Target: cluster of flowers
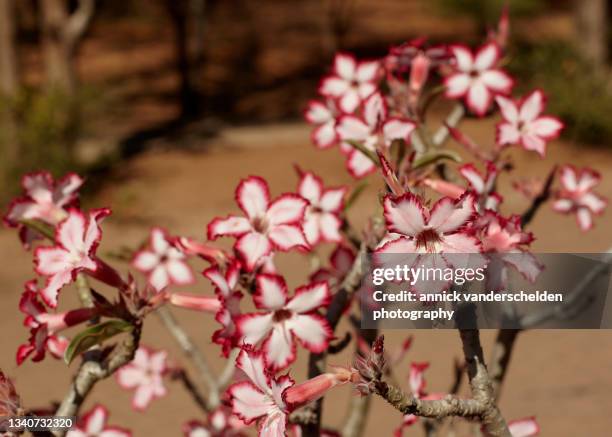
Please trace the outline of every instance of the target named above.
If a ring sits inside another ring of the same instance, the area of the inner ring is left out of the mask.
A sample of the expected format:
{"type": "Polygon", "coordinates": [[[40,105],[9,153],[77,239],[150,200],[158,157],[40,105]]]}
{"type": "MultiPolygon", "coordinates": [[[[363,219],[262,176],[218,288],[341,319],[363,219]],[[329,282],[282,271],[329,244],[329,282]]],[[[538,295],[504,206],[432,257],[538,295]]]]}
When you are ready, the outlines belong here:
{"type": "MultiPolygon", "coordinates": [[[[336,288],[351,269],[358,247],[345,236],[347,225],[344,209],[348,187],[327,187],[315,173],[298,169],[297,190],[272,198],[266,180],[253,175],[239,182],[234,196],[243,214],[214,219],[207,227],[208,240],[226,237],[235,239],[232,252],[186,237],[174,237],[161,228],[152,228],[149,243],[134,254],[130,265],[147,276],[147,285],[139,289],[130,275],[127,280],[96,254],[102,236],[101,223],[111,210],[99,209],[86,212],[79,208],[78,191],[84,180],[73,174],[55,182],[47,172],[27,175],[23,181],[24,195],[11,204],[4,222],[17,229],[26,248],[46,237],[52,245],[39,245],[34,251],[35,272],[45,281],[28,280],[19,306],[31,336],[17,351],[17,362],[42,360],[46,352],[61,358],[70,341],[59,332],[97,318],[112,316],[134,321],[163,303],[210,313],[221,326],[211,337],[226,358],[232,350],[239,351],[235,366],[243,372],[225,392],[224,401],[204,422],[192,421],[185,425],[185,436],[241,435],[245,427],[257,420],[260,435],[279,437],[300,429],[288,426],[291,412],[317,399],[335,386],[352,383],[359,387],[359,370],[339,367],[297,385],[288,373],[281,375],[296,359],[298,345],[315,354],[326,351],[334,333],[322,311],[328,308],[336,288]],[[313,273],[306,284],[291,293],[274,263],[275,254],[292,250],[308,253],[321,243],[335,243],[330,266],[313,273]],[[55,313],[61,289],[83,276],[93,278],[119,291],[120,302],[130,302],[114,313],[106,303],[55,313]],[[196,278],[187,259],[200,258],[210,264],[202,274],[214,286],[215,296],[179,292],[173,288],[194,283],[196,278]],[[257,310],[243,313],[240,303],[247,294],[257,310]]],[[[394,47],[384,59],[359,62],[348,53],[335,56],[332,73],[320,83],[321,100],[309,102],[305,118],[315,126],[311,139],[322,150],[338,144],[350,174],[359,179],[379,170],[388,188],[382,199],[385,225],[374,245],[377,253],[441,254],[452,265],[450,254],[473,254],[473,263],[485,266],[491,253],[501,255],[504,263],[489,285],[501,290],[506,267],[514,268],[533,281],[542,268],[527,250],[533,239],[518,215],[504,216],[498,211],[503,198],[496,190],[498,176],[508,169],[502,154],[508,145],[517,144],[544,157],[547,143],[558,136],[563,126],[558,119],[544,114],[545,94],[539,89],[518,100],[510,97],[514,81],[500,66],[504,40],[500,31],[475,51],[461,45],[428,47],[421,41],[394,47]],[[446,98],[461,100],[476,117],[484,117],[498,108],[501,114],[494,147],[486,151],[452,125],[445,129],[474,156],[477,163],[459,166],[456,179],[435,177],[432,164],[440,156],[425,149],[440,148],[426,135],[424,101],[435,97],[437,79],[446,98]],[[432,206],[427,199],[442,195],[432,206]]],[[[140,346],[133,360],[116,373],[119,385],[133,391],[132,407],[144,411],[153,399],[166,395],[164,377],[171,372],[166,353],[140,346]]],[[[555,192],[554,209],[576,214],[581,229],[591,228],[593,214],[601,214],[607,202],[592,191],[601,177],[591,169],[560,168],[561,189],[555,192]]],[[[79,428],[70,435],[126,436],[130,432],[106,426],[107,411],[99,405],[83,417],[79,428]]],[[[428,363],[412,363],[409,378],[413,394],[424,399],[439,399],[443,394],[426,394],[423,374],[428,363]]],[[[539,429],[533,418],[510,423],[513,437],[535,435],[539,429]]],[[[397,433],[417,419],[407,415],[397,433]]],[[[363,356],[369,353],[367,344],[361,346],[363,356]]]]}

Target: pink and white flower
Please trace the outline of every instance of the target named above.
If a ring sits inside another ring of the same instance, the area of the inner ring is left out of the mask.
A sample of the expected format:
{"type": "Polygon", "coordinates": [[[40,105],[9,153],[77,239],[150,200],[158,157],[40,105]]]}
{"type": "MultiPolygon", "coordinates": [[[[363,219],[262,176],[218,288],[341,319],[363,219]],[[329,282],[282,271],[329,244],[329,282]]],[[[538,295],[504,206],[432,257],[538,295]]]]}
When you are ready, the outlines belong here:
{"type": "Polygon", "coordinates": [[[130,437],[133,435],[129,430],[114,426],[109,426],[106,424],[108,419],[109,413],[107,409],[101,405],[96,405],[80,419],[76,427],[70,429],[66,435],[68,437],[130,437]]]}
{"type": "Polygon", "coordinates": [[[325,103],[314,100],[310,101],[304,114],[307,122],[317,127],[311,132],[311,139],[316,146],[321,149],[326,149],[335,145],[338,141],[338,135],[336,131],[337,118],[339,114],[334,101],[328,98],[325,103]]]}
{"type": "Polygon", "coordinates": [[[242,217],[231,215],[225,218],[215,218],[208,226],[208,238],[213,240],[221,236],[231,236],[237,238],[234,248],[245,262],[245,266],[248,271],[253,271],[258,262],[264,261],[273,250],[287,251],[293,248],[301,248],[306,249],[308,245],[301,227],[305,211],[308,204],[306,200],[295,194],[283,194],[270,203],[268,183],[260,177],[252,176],[241,181],[236,190],[236,201],[247,217],[242,217]]]}
{"type": "Polygon", "coordinates": [[[489,255],[489,261],[486,272],[486,284],[488,289],[497,291],[505,289],[507,284],[507,267],[514,267],[525,279],[534,283],[544,267],[532,254],[528,252],[527,247],[534,239],[532,233],[523,231],[520,216],[514,215],[507,219],[492,211],[486,211],[477,221],[476,226],[479,230],[478,234],[482,244],[483,252],[489,255]]]}
{"type": "Polygon", "coordinates": [[[62,287],[75,279],[77,273],[84,271],[95,272],[99,266],[96,260],[95,253],[101,239],[102,233],[99,224],[102,219],[111,213],[109,209],[100,209],[91,211],[87,219],[81,211],[71,209],[66,219],[59,224],[56,230],[55,246],[49,247],[38,247],[35,252],[35,269],[37,273],[47,278],[46,285],[41,291],[41,295],[44,301],[53,308],[57,306],[57,299],[59,291],[62,287]]]}
{"type": "MultiPolygon", "coordinates": [[[[405,118],[389,117],[386,103],[381,93],[375,92],[364,102],[363,117],[348,115],[340,116],[337,131],[343,141],[354,141],[359,143],[374,156],[379,148],[388,148],[394,140],[403,140],[409,144],[411,134],[415,128],[415,123],[405,118]]],[[[361,178],[374,171],[376,166],[372,159],[354,147],[345,144],[345,148],[348,152],[347,167],[352,176],[356,178],[361,178]]]]}
{"type": "Polygon", "coordinates": [[[23,344],[18,347],[16,356],[17,364],[21,365],[26,358],[33,354],[32,361],[40,361],[44,358],[47,351],[57,358],[62,358],[69,343],[67,338],[55,334],[67,328],[87,321],[93,317],[97,310],[90,308],[82,308],[60,313],[48,313],[45,307],[38,299],[39,291],[35,280],[26,282],[24,291],[19,303],[19,310],[26,315],[23,325],[30,328],[30,337],[28,343],[23,344]]]}
{"type": "Polygon", "coordinates": [[[496,141],[498,145],[503,146],[520,143],[525,150],[538,152],[542,157],[545,155],[547,142],[558,137],[564,126],[560,120],[554,117],[541,115],[545,108],[546,100],[544,93],[540,90],[536,90],[518,101],[502,96],[497,96],[496,101],[499,106],[504,120],[497,125],[496,141]]]}
{"type": "Polygon", "coordinates": [[[484,176],[477,170],[473,164],[466,164],[460,167],[459,171],[461,174],[467,181],[472,191],[478,195],[479,199],[479,204],[485,209],[497,210],[498,207],[501,202],[501,196],[494,192],[497,178],[499,170],[493,162],[487,160],[486,165],[486,172],[484,176]]]}
{"type": "Polygon", "coordinates": [[[22,186],[25,194],[11,202],[8,212],[4,218],[5,223],[9,226],[19,228],[20,237],[26,248],[35,239],[40,238],[39,234],[20,223],[24,220],[39,220],[54,227],[68,216],[67,208],[76,204],[78,197],[78,191],[84,180],[74,173],[70,173],[55,182],[50,172],[38,172],[25,175],[22,179],[22,186]]]}
{"type": "Polygon", "coordinates": [[[593,225],[593,221],[592,216],[602,214],[607,205],[607,200],[601,196],[593,192],[593,188],[601,181],[601,175],[597,172],[589,168],[585,168],[578,170],[574,167],[570,165],[565,165],[560,170],[561,190],[557,193],[557,197],[553,204],[553,208],[557,211],[563,213],[576,213],[577,222],[581,230],[586,231],[591,229],[593,225]]]}
{"type": "Polygon", "coordinates": [[[464,231],[465,227],[472,219],[475,213],[475,197],[469,193],[456,200],[446,197],[439,200],[429,209],[424,206],[420,198],[410,192],[399,197],[387,195],[384,200],[384,212],[387,229],[390,234],[385,243],[376,251],[379,253],[478,253],[482,250],[480,242],[476,238],[464,231]]]}
{"type": "Polygon", "coordinates": [[[214,332],[212,338],[213,342],[222,346],[223,356],[228,357],[231,349],[237,345],[236,330],[234,318],[240,314],[240,301],[243,296],[241,292],[236,290],[238,284],[240,273],[240,263],[235,260],[227,266],[224,274],[217,266],[210,267],[202,273],[214,286],[217,297],[221,303],[221,307],[215,315],[215,320],[221,324],[221,328],[214,332]]]}
{"type": "Polygon", "coordinates": [[[312,352],[319,353],[325,350],[332,336],[331,329],[325,318],[318,314],[316,310],[321,307],[328,305],[331,298],[329,287],[326,282],[313,283],[297,288],[293,297],[289,298],[286,284],[283,278],[277,275],[261,274],[256,277],[257,289],[253,296],[255,307],[265,312],[245,314],[236,318],[237,335],[242,343],[255,346],[261,342],[267,363],[276,371],[285,368],[296,359],[296,339],[304,347],[312,352]]]}
{"type": "Polygon", "coordinates": [[[464,98],[467,105],[476,115],[483,116],[490,107],[494,96],[500,94],[508,95],[513,87],[513,79],[504,71],[495,67],[501,56],[501,50],[497,44],[490,42],[479,48],[475,54],[466,46],[454,45],[449,48],[455,59],[455,72],[445,78],[444,82],[446,89],[446,97],[455,99],[464,98]]]}
{"type": "Polygon", "coordinates": [[[330,256],[329,260],[330,264],[330,268],[323,268],[319,269],[310,276],[310,281],[316,282],[319,281],[328,281],[330,287],[339,284],[350,270],[353,264],[355,257],[354,251],[345,245],[339,244],[334,250],[330,256]]]}
{"type": "Polygon", "coordinates": [[[263,437],[284,437],[288,423],[289,407],[285,402],[282,395],[285,390],[293,385],[294,381],[287,375],[276,377],[270,372],[268,364],[261,352],[256,352],[250,349],[242,349],[236,361],[236,366],[246,374],[249,380],[238,382],[230,386],[227,391],[231,399],[231,406],[234,413],[247,425],[258,420],[258,436],[263,437]]]}
{"type": "Polygon", "coordinates": [[[346,113],[351,113],[355,111],[362,101],[372,94],[376,89],[376,84],[378,79],[379,65],[378,61],[369,61],[357,62],[354,56],[344,53],[339,53],[335,55],[333,70],[331,75],[323,79],[319,88],[319,93],[327,97],[331,97],[337,99],[339,108],[346,113]]]}
{"type": "Polygon", "coordinates": [[[138,411],[144,411],[155,398],[160,398],[166,395],[166,389],[163,383],[163,378],[167,371],[167,352],[163,350],[155,351],[141,345],[136,352],[133,360],[119,369],[116,374],[117,381],[122,388],[135,391],[132,400],[132,407],[138,411]]]}
{"type": "Polygon", "coordinates": [[[308,243],[312,246],[322,241],[329,242],[338,242],[342,240],[340,229],[342,224],[339,215],[342,210],[344,197],[348,187],[328,188],[324,187],[321,178],[315,175],[311,172],[303,172],[298,187],[298,194],[309,201],[309,205],[306,211],[303,226],[304,233],[308,243]]]}
{"type": "Polygon", "coordinates": [[[141,250],[136,253],[132,261],[132,266],[142,272],[147,273],[149,282],[156,290],[161,291],[171,284],[178,285],[186,285],[195,283],[195,279],[190,267],[185,261],[186,255],[175,246],[174,240],[169,237],[166,231],[160,228],[154,228],[151,230],[149,247],[141,250]]]}
{"type": "Polygon", "coordinates": [[[512,437],[530,437],[535,436],[540,434],[540,428],[534,416],[528,418],[513,420],[508,422],[508,427],[512,437]]]}

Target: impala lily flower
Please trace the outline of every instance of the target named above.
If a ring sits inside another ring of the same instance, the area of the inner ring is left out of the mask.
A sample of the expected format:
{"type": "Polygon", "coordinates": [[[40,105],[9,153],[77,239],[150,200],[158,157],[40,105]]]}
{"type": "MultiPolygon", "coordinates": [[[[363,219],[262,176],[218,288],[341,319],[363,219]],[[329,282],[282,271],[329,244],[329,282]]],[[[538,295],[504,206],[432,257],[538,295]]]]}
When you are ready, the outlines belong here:
{"type": "Polygon", "coordinates": [[[508,422],[508,427],[512,437],[530,437],[538,435],[540,432],[540,428],[534,417],[527,418],[514,420],[508,422]]]}
{"type": "Polygon", "coordinates": [[[161,291],[170,284],[179,285],[186,285],[194,283],[195,279],[189,265],[185,262],[186,256],[175,246],[174,242],[167,234],[165,230],[158,228],[153,228],[150,235],[150,248],[144,249],[136,253],[135,257],[132,261],[132,265],[138,270],[148,274],[148,281],[156,290],[161,291]]]}
{"type": "Polygon", "coordinates": [[[432,208],[428,209],[422,205],[421,199],[413,194],[408,193],[399,197],[387,195],[384,200],[384,207],[387,230],[391,233],[390,238],[376,252],[381,253],[481,253],[481,243],[474,237],[466,233],[463,229],[471,220],[475,213],[475,200],[473,195],[469,193],[456,200],[445,197],[436,202],[432,208]]]}
{"type": "Polygon", "coordinates": [[[132,406],[135,410],[144,411],[153,399],[162,397],[166,395],[166,389],[163,383],[163,377],[167,371],[167,366],[166,362],[167,356],[167,351],[154,351],[143,346],[141,346],[136,352],[133,360],[119,369],[116,374],[117,380],[120,386],[125,389],[134,390],[134,394],[132,400],[132,406]]]}
{"type": "Polygon", "coordinates": [[[313,283],[298,288],[292,298],[288,298],[287,287],[283,277],[276,275],[260,274],[256,279],[257,289],[253,297],[256,308],[266,311],[262,313],[254,313],[241,315],[236,318],[237,336],[244,344],[255,345],[261,341],[266,360],[272,369],[277,370],[285,368],[296,359],[296,347],[295,338],[306,348],[312,352],[319,353],[325,350],[332,335],[331,329],[325,319],[316,312],[318,308],[328,305],[331,297],[329,287],[326,282],[313,283]]]}
{"type": "Polygon", "coordinates": [[[220,329],[214,332],[212,338],[213,342],[222,346],[223,356],[228,357],[230,350],[237,345],[236,338],[236,330],[234,320],[235,317],[240,314],[240,301],[243,296],[236,288],[238,284],[240,272],[240,263],[235,260],[228,265],[224,275],[218,267],[211,267],[203,272],[204,276],[211,281],[215,288],[215,292],[221,304],[221,308],[217,312],[215,318],[222,326],[220,329]]]}
{"type": "Polygon", "coordinates": [[[491,211],[487,211],[478,220],[476,226],[481,228],[479,235],[482,243],[483,252],[490,254],[486,275],[486,281],[488,289],[497,291],[505,289],[507,282],[507,267],[511,266],[530,282],[534,282],[544,267],[526,248],[534,239],[532,233],[523,231],[520,221],[520,216],[515,215],[509,218],[505,218],[491,211]]]}
{"type": "Polygon", "coordinates": [[[307,248],[307,243],[300,225],[303,220],[307,204],[306,200],[294,194],[285,194],[270,202],[269,188],[265,180],[259,177],[252,176],[241,181],[236,190],[236,201],[247,217],[240,217],[231,215],[226,218],[216,218],[208,226],[208,238],[213,240],[220,236],[232,236],[237,238],[234,248],[244,260],[246,269],[252,271],[258,262],[263,260],[275,249],[283,251],[298,247],[307,248]]]}
{"type": "Polygon", "coordinates": [[[107,409],[101,405],[96,405],[80,419],[75,428],[70,429],[66,435],[68,437],[130,437],[133,435],[129,430],[114,426],[106,426],[109,414],[107,409]]]}
{"type": "Polygon", "coordinates": [[[545,155],[547,142],[558,137],[564,125],[559,119],[551,116],[542,116],[545,106],[545,96],[541,90],[535,90],[523,99],[517,101],[501,96],[495,97],[500,109],[504,120],[497,125],[497,136],[496,141],[498,145],[502,146],[520,143],[525,150],[538,152],[542,157],[545,155]]]}
{"type": "Polygon", "coordinates": [[[60,331],[67,328],[87,321],[94,316],[97,310],[90,308],[83,308],[55,314],[48,313],[45,307],[38,299],[39,291],[35,280],[27,282],[19,304],[20,311],[25,314],[24,325],[30,328],[30,335],[29,342],[19,346],[16,357],[19,366],[27,357],[34,353],[32,360],[36,362],[44,359],[46,350],[56,358],[61,358],[69,342],[65,337],[55,335],[60,331]]]}
{"type": "Polygon", "coordinates": [[[95,273],[100,266],[95,257],[95,252],[102,236],[99,222],[111,212],[107,209],[100,209],[91,211],[87,219],[82,212],[72,209],[66,219],[57,226],[56,233],[56,245],[52,247],[40,247],[35,250],[36,273],[47,277],[46,285],[41,291],[41,295],[44,301],[53,308],[57,306],[57,299],[59,291],[62,287],[75,279],[77,273],[84,271],[95,273]]]}
{"type": "Polygon", "coordinates": [[[55,182],[49,172],[38,172],[25,175],[22,180],[22,185],[24,192],[24,196],[17,198],[10,204],[8,212],[4,218],[6,225],[20,228],[20,237],[27,249],[32,240],[41,237],[36,232],[21,224],[21,220],[39,220],[54,227],[68,216],[66,208],[75,204],[78,196],[78,190],[84,182],[78,175],[71,173],[55,182]]]}
{"type": "Polygon", "coordinates": [[[456,62],[455,66],[456,71],[445,78],[446,94],[447,98],[464,98],[467,105],[477,116],[483,116],[488,110],[495,95],[502,94],[509,94],[513,86],[513,80],[506,72],[495,67],[501,56],[501,50],[497,44],[489,42],[478,49],[474,55],[468,47],[456,45],[450,47],[456,62]]]}
{"type": "Polygon", "coordinates": [[[362,101],[372,94],[376,89],[376,83],[378,79],[379,63],[376,61],[357,62],[353,56],[348,54],[340,53],[335,56],[332,76],[331,75],[323,79],[319,88],[319,93],[327,97],[335,98],[338,100],[339,108],[346,113],[351,113],[355,111],[362,101]]]}
{"type": "Polygon", "coordinates": [[[467,180],[470,187],[480,198],[480,205],[486,209],[496,210],[501,202],[501,196],[494,192],[496,182],[499,170],[493,162],[487,160],[486,165],[486,173],[484,176],[471,164],[466,164],[460,167],[459,171],[463,177],[467,180]]]}
{"type": "MultiPolygon", "coordinates": [[[[358,142],[375,156],[379,147],[388,148],[394,140],[403,140],[409,143],[410,135],[415,128],[415,123],[407,119],[388,116],[388,109],[383,97],[380,93],[376,92],[369,97],[364,103],[363,118],[351,115],[345,115],[340,117],[337,130],[342,140],[358,142]]],[[[376,166],[370,157],[351,146],[348,150],[347,168],[353,177],[360,178],[374,171],[376,166]]]]}
{"type": "Polygon", "coordinates": [[[335,145],[338,141],[338,136],[336,130],[336,126],[338,111],[333,100],[327,99],[326,103],[313,100],[309,102],[305,114],[306,120],[312,125],[316,126],[311,135],[311,139],[316,146],[321,149],[326,149],[335,145]]]}
{"type": "Polygon", "coordinates": [[[288,417],[290,411],[282,396],[283,391],[295,383],[287,374],[276,378],[270,373],[268,365],[261,352],[256,352],[248,348],[241,351],[236,361],[236,366],[244,372],[250,380],[238,382],[230,386],[227,391],[231,399],[231,405],[233,412],[247,425],[259,420],[258,429],[258,436],[263,437],[285,437],[288,417]]]}
{"type": "Polygon", "coordinates": [[[173,292],[168,294],[168,300],[173,306],[205,312],[216,313],[222,309],[222,302],[216,297],[205,296],[188,293],[173,292]]]}
{"type": "Polygon", "coordinates": [[[593,192],[593,188],[601,181],[601,177],[599,173],[594,170],[587,168],[579,170],[569,165],[565,165],[560,170],[560,179],[562,187],[558,193],[557,198],[553,204],[553,208],[557,211],[563,213],[576,213],[577,222],[581,230],[586,231],[592,228],[593,225],[592,214],[598,215],[602,213],[607,205],[607,200],[601,196],[593,192]]]}
{"type": "Polygon", "coordinates": [[[195,421],[190,421],[183,426],[183,433],[185,437],[241,437],[245,435],[242,432],[247,425],[236,416],[232,414],[231,409],[225,406],[221,406],[213,411],[208,415],[206,423],[195,421]]]}
{"type": "Polygon", "coordinates": [[[324,188],[321,178],[310,172],[301,173],[301,178],[298,187],[298,194],[309,201],[309,206],[306,211],[303,226],[304,231],[308,244],[314,245],[322,241],[331,242],[339,242],[342,238],[340,231],[342,223],[338,216],[342,210],[343,204],[343,199],[347,191],[347,187],[332,188],[324,188]]]}

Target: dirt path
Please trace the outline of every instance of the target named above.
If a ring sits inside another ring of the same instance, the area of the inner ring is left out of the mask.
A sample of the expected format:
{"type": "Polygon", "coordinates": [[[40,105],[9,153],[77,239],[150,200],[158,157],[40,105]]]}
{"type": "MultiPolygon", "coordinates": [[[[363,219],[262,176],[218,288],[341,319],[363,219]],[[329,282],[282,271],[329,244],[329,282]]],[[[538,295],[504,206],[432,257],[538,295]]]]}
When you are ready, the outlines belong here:
{"type": "MultiPolygon", "coordinates": [[[[295,188],[296,180],[293,163],[320,173],[327,184],[350,183],[338,151],[318,152],[308,144],[308,127],[298,124],[230,130],[209,144],[205,153],[169,152],[150,153],[126,164],[121,172],[131,177],[106,189],[92,202],[97,206],[112,205],[116,214],[103,224],[106,234],[101,248],[102,252],[122,244],[134,246],[146,236],[148,225],[155,223],[168,227],[174,233],[203,237],[205,226],[214,216],[236,211],[233,197],[234,187],[240,178],[250,174],[262,175],[269,180],[273,194],[295,188]]],[[[612,386],[612,334],[608,332],[578,331],[541,331],[525,333],[520,337],[500,406],[508,419],[536,415],[543,429],[543,436],[609,436],[612,386]]],[[[4,286],[0,298],[0,346],[4,352],[0,360],[0,367],[14,378],[27,406],[42,406],[50,399],[60,399],[69,377],[62,362],[49,359],[40,364],[27,363],[17,370],[13,353],[27,335],[16,308],[23,282],[32,277],[30,256],[21,250],[13,234],[2,229],[0,233],[0,277],[4,286]]],[[[113,423],[129,426],[137,436],[157,436],[178,435],[181,423],[199,415],[180,386],[170,383],[170,396],[153,403],[147,415],[133,413],[129,406],[129,394],[121,390],[114,381],[107,381],[97,387],[87,406],[100,401],[110,407],[113,423]]],[[[537,218],[532,228],[538,238],[534,248],[540,251],[601,251],[612,245],[611,214],[597,220],[596,228],[588,234],[579,233],[572,219],[556,215],[546,207],[537,218]]],[[[431,361],[432,365],[427,375],[429,391],[446,391],[451,381],[452,357],[459,356],[459,343],[455,332],[418,332],[408,360],[431,361]]],[[[531,155],[519,153],[516,162],[522,176],[537,175],[553,160],[597,167],[608,179],[599,191],[612,199],[612,155],[603,151],[587,150],[558,143],[551,146],[550,160],[542,161],[531,155]]],[[[209,335],[215,326],[209,317],[181,311],[180,317],[215,365],[219,365],[217,348],[210,345],[209,335]]],[[[400,416],[376,399],[366,435],[388,435],[399,422],[400,416]]],[[[144,342],[168,348],[176,361],[183,361],[172,341],[153,318],[144,330],[144,342]]],[[[331,397],[325,415],[325,422],[333,426],[341,423],[350,390],[341,388],[331,397]]],[[[303,279],[304,260],[294,255],[279,256],[279,268],[294,285],[303,279]]],[[[356,224],[364,221],[375,205],[377,188],[371,185],[350,214],[356,224]]],[[[524,200],[506,190],[506,208],[522,211],[524,200]]],[[[306,354],[301,350],[294,374],[299,381],[303,377],[306,354]]],[[[387,333],[390,344],[398,344],[408,333],[396,331],[387,333]]],[[[475,123],[467,122],[466,129],[478,139],[484,139],[490,132],[474,131],[475,123]]],[[[73,290],[65,289],[61,299],[66,305],[74,301],[73,290]]],[[[349,356],[345,353],[330,359],[333,363],[348,364],[349,356]]],[[[398,376],[406,383],[408,364],[406,360],[398,376]]],[[[484,332],[487,351],[494,332],[484,332]]],[[[193,290],[211,290],[203,281],[193,290]]],[[[348,326],[340,326],[339,334],[343,334],[348,326]]],[[[411,434],[420,435],[420,427],[411,434]]]]}

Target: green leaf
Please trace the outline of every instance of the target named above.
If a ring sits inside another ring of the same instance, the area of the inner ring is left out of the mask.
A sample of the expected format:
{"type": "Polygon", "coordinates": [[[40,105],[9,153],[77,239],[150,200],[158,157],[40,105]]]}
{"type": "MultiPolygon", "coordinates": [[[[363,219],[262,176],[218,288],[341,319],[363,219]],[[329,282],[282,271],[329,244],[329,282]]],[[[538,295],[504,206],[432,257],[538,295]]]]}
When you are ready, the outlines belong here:
{"type": "Polygon", "coordinates": [[[368,185],[366,181],[362,182],[353,189],[345,203],[344,211],[347,211],[357,200],[368,185]]]}
{"type": "Polygon", "coordinates": [[[81,332],[74,337],[68,346],[65,352],[64,357],[65,362],[70,365],[74,358],[92,347],[118,334],[131,331],[134,328],[132,324],[124,320],[114,319],[90,327],[81,332]]]}
{"type": "Polygon", "coordinates": [[[460,155],[453,151],[449,150],[434,150],[436,151],[429,152],[416,159],[413,163],[413,169],[420,168],[434,163],[438,161],[446,159],[451,160],[455,162],[461,162],[461,158],[460,155]]]}

